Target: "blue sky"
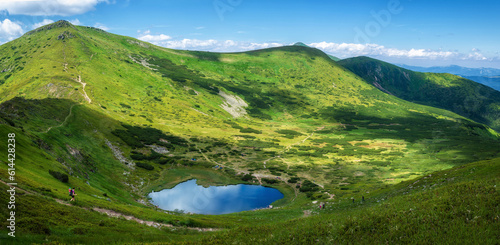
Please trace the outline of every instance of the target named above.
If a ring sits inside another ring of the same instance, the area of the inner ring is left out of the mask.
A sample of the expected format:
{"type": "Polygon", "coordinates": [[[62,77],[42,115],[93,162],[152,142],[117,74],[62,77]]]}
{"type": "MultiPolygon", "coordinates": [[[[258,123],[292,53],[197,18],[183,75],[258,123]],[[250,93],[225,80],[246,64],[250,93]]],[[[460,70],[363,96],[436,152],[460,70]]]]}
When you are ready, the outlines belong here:
{"type": "Polygon", "coordinates": [[[287,0],[72,0],[0,0],[0,44],[9,41],[38,26],[62,19],[81,25],[99,27],[113,33],[129,36],[170,48],[224,52],[238,51],[292,44],[300,41],[341,58],[364,55],[395,63],[423,66],[448,65],[454,64],[470,67],[489,67],[500,68],[500,1],[471,1],[385,0],[335,0],[323,1],[287,0]]]}

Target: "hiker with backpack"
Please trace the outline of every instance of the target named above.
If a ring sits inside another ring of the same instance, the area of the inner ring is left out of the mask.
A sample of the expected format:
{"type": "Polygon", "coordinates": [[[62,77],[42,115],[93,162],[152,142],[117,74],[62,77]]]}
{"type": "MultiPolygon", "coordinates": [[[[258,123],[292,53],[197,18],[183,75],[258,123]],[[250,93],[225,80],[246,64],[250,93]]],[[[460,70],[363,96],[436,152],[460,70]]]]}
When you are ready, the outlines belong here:
{"type": "Polygon", "coordinates": [[[75,194],[76,196],[75,192],[75,188],[70,188],[69,191],[69,195],[71,196],[71,200],[69,201],[75,201],[75,194]]]}

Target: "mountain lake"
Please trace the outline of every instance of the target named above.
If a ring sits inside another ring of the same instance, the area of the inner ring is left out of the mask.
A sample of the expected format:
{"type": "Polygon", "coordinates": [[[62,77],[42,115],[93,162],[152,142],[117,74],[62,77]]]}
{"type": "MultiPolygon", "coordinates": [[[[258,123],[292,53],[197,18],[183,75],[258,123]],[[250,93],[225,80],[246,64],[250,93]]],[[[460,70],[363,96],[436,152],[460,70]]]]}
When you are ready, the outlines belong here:
{"type": "Polygon", "coordinates": [[[176,185],[173,189],[165,189],[158,192],[151,192],[148,196],[153,204],[164,210],[173,211],[181,211],[199,214],[206,214],[215,215],[232,213],[249,210],[265,208],[275,201],[283,198],[284,196],[279,190],[258,185],[247,185],[243,184],[223,186],[214,186],[204,187],[196,184],[196,178],[176,185]]]}

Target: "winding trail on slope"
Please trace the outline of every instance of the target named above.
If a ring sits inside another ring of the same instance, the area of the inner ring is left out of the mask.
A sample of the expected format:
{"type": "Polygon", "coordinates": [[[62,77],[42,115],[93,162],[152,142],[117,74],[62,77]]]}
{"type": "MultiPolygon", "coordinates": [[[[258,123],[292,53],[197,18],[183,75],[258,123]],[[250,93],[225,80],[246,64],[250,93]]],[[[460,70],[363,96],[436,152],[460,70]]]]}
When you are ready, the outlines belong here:
{"type": "MultiPolygon", "coordinates": [[[[148,221],[140,219],[130,215],[126,215],[112,210],[96,207],[90,209],[86,207],[78,207],[73,205],[66,201],[60,199],[54,198],[57,203],[67,206],[71,206],[83,209],[88,211],[92,210],[101,213],[107,214],[107,215],[115,218],[119,218],[123,217],[127,220],[132,220],[145,225],[157,228],[165,227],[176,228],[181,228],[203,232],[215,231],[219,231],[222,229],[214,228],[210,228],[188,227],[177,227],[170,224],[166,224],[152,221],[148,221]]],[[[42,195],[40,194],[25,190],[16,186],[14,186],[16,190],[20,190],[24,191],[28,195],[42,195]]],[[[0,179],[0,182],[12,188],[12,186],[0,179]]]]}
{"type": "MultiPolygon", "coordinates": [[[[82,87],[83,95],[85,99],[88,103],[91,103],[91,100],[87,94],[85,90],[86,83],[82,82],[81,77],[81,75],[78,75],[78,79],[73,79],[77,82],[81,84],[83,88],[82,87]]],[[[63,60],[64,71],[67,72],[68,72],[67,68],[68,64],[66,58],[66,43],[64,43],[63,48],[63,56],[64,62],[63,60]]],[[[90,58],[91,61],[94,54],[92,54],[90,58]]]]}
{"type": "Polygon", "coordinates": [[[77,105],[78,104],[75,104],[70,107],[70,111],[68,115],[67,115],[65,119],[60,125],[56,126],[50,127],[44,132],[42,133],[48,133],[51,129],[61,127],[65,124],[72,114],[72,111],[73,107],[77,105]]]}
{"type": "Polygon", "coordinates": [[[86,99],[88,103],[91,103],[91,100],[87,94],[85,90],[86,83],[82,82],[81,77],[81,75],[79,75],[77,80],[76,78],[75,81],[81,84],[82,84],[82,89],[84,98],[86,99]]]}

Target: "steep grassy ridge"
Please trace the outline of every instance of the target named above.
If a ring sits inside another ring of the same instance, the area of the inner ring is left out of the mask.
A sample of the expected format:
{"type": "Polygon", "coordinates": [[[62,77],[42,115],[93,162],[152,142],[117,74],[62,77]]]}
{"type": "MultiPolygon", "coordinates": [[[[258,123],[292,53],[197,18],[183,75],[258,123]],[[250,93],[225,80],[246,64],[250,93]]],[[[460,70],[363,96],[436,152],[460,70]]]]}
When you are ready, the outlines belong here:
{"type": "Polygon", "coordinates": [[[339,63],[383,91],[394,95],[400,98],[417,103],[432,106],[449,110],[478,122],[486,124],[499,131],[500,127],[500,92],[483,85],[455,75],[440,73],[425,73],[415,72],[384,62],[366,57],[357,57],[339,61],[339,63]]]}

